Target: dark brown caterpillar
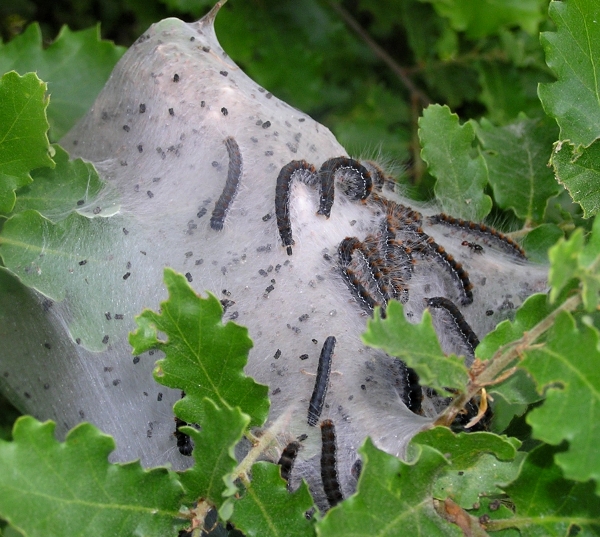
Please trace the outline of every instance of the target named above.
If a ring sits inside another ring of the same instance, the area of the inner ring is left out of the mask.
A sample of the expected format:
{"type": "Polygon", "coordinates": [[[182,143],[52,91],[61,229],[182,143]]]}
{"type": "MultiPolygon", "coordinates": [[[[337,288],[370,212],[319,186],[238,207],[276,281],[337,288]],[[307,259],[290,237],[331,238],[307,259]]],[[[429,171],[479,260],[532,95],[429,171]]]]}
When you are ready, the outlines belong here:
{"type": "Polygon", "coordinates": [[[309,405],[308,414],[308,425],[315,426],[321,414],[328,386],[329,379],[333,354],[336,342],[335,336],[328,336],[324,343],[320,354],[315,384],[309,405]]]}
{"type": "Polygon", "coordinates": [[[363,244],[355,237],[348,237],[341,242],[338,248],[338,254],[341,270],[348,287],[359,303],[367,313],[372,314],[376,306],[380,305],[373,297],[370,292],[363,284],[354,270],[349,267],[352,260],[352,256],[353,252],[360,248],[363,244]]]}
{"type": "Polygon", "coordinates": [[[315,167],[304,160],[300,160],[290,162],[281,169],[276,182],[275,199],[275,210],[278,228],[282,242],[285,247],[288,255],[292,255],[292,246],[294,243],[292,236],[289,207],[290,203],[290,190],[291,182],[297,174],[300,179],[309,183],[313,179],[316,171],[315,167]]]}
{"type": "Polygon", "coordinates": [[[444,248],[436,243],[433,238],[423,232],[420,227],[415,231],[419,241],[415,243],[415,248],[437,260],[440,265],[448,272],[457,286],[459,293],[462,295],[461,300],[461,305],[467,305],[473,303],[473,294],[472,292],[473,286],[469,278],[468,272],[463,268],[462,264],[457,262],[452,255],[447,253],[444,248]]]}
{"type": "Polygon", "coordinates": [[[466,345],[471,349],[472,353],[479,344],[479,340],[477,336],[471,328],[458,308],[452,301],[444,297],[433,297],[426,299],[427,306],[431,308],[436,308],[445,310],[452,319],[456,327],[457,332],[463,340],[466,345]]]}
{"type": "Polygon", "coordinates": [[[210,221],[210,225],[213,230],[220,231],[223,229],[224,221],[227,213],[237,193],[242,173],[242,159],[239,147],[237,143],[233,137],[228,137],[225,142],[229,157],[229,161],[228,176],[222,193],[215,205],[210,221]]]}
{"type": "Polygon", "coordinates": [[[333,507],[343,500],[343,496],[337,473],[336,448],[335,430],[333,422],[328,419],[321,422],[322,447],[321,456],[321,475],[324,491],[330,507],[333,507]]]}
{"type": "Polygon", "coordinates": [[[391,219],[393,226],[400,229],[407,228],[415,229],[422,225],[423,217],[421,213],[411,208],[378,195],[377,193],[373,193],[370,198],[370,200],[384,211],[387,218],[391,219]]]}
{"type": "Polygon", "coordinates": [[[321,182],[320,199],[319,209],[316,214],[327,216],[325,217],[329,218],[334,201],[334,180],[336,172],[342,170],[346,172],[346,180],[342,181],[345,194],[354,200],[365,200],[371,192],[372,188],[372,179],[369,171],[356,160],[346,157],[338,157],[327,160],[321,167],[319,171],[319,177],[321,182]],[[350,176],[353,180],[349,180],[350,176]]]}
{"type": "Polygon", "coordinates": [[[282,452],[281,456],[277,464],[280,466],[280,472],[282,477],[285,481],[289,483],[291,472],[300,447],[300,443],[296,441],[293,441],[286,446],[282,452]]]}
{"type": "Polygon", "coordinates": [[[440,213],[429,217],[429,223],[433,225],[437,224],[460,228],[471,233],[482,236],[494,242],[498,247],[522,260],[527,259],[524,251],[514,240],[502,233],[492,228],[482,224],[464,220],[459,218],[455,218],[444,213],[440,213]]]}

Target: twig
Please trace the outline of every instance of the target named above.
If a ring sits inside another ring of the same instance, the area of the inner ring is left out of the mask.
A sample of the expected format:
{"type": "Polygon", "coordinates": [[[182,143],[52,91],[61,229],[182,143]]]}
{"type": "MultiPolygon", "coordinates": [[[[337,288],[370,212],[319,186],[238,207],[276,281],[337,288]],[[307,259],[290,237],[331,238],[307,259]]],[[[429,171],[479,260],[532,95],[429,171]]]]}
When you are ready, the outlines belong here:
{"type": "Polygon", "coordinates": [[[333,0],[327,0],[330,6],[345,22],[351,28],[352,28],[374,53],[380,59],[393,71],[408,90],[419,99],[423,107],[427,106],[432,103],[428,96],[417,87],[407,73],[406,69],[399,65],[382,47],[377,44],[352,16],[340,5],[333,0]]]}
{"type": "Polygon", "coordinates": [[[455,399],[437,419],[435,424],[449,426],[468,401],[480,391],[482,387],[495,383],[499,375],[515,360],[521,357],[523,351],[529,347],[545,332],[553,325],[557,316],[564,311],[574,311],[582,302],[581,294],[579,293],[567,300],[530,330],[523,333],[521,338],[501,347],[477,374],[473,375],[472,379],[468,384],[465,392],[455,399]]]}
{"type": "Polygon", "coordinates": [[[247,488],[250,482],[248,474],[252,465],[267,449],[270,445],[276,442],[276,437],[287,425],[291,417],[291,411],[289,410],[277,418],[271,427],[264,431],[258,439],[258,441],[238,465],[233,473],[241,480],[247,488]]]}

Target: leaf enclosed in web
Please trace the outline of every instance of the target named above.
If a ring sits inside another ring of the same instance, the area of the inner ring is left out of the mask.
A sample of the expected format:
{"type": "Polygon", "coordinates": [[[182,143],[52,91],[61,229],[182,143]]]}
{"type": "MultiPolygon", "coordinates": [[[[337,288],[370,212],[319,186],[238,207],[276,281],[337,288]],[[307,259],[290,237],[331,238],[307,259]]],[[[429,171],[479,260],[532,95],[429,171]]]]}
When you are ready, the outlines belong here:
{"type": "MultiPolygon", "coordinates": [[[[488,360],[502,347],[521,338],[526,331],[531,329],[546,317],[553,309],[545,294],[536,294],[529,297],[518,310],[513,321],[507,320],[503,321],[491,332],[486,335],[477,348],[477,357],[483,360],[488,360]]],[[[493,431],[503,431],[513,418],[523,414],[529,405],[539,401],[543,398],[537,391],[534,383],[525,370],[519,370],[499,384],[495,384],[488,387],[488,392],[494,401],[494,415],[492,425],[493,431]]]]}
{"type": "Polygon", "coordinates": [[[459,528],[442,519],[435,511],[432,494],[432,488],[435,477],[448,463],[442,454],[437,450],[427,446],[419,446],[416,460],[408,464],[395,457],[377,449],[369,438],[360,449],[363,467],[358,484],[357,493],[329,511],[326,517],[316,524],[319,537],[350,537],[367,536],[378,537],[402,535],[408,535],[416,537],[450,537],[463,535],[459,528]]]}
{"type": "Polygon", "coordinates": [[[462,392],[468,380],[467,370],[464,364],[464,360],[453,355],[446,357],[442,351],[434,329],[429,312],[425,310],[421,323],[413,324],[407,321],[404,315],[402,304],[396,301],[390,301],[386,313],[386,319],[382,319],[378,314],[367,322],[367,331],[363,334],[362,339],[365,344],[375,348],[379,348],[391,355],[401,359],[410,367],[415,369],[422,384],[432,388],[441,393],[445,393],[444,387],[457,389],[462,392]]]}
{"type": "Polygon", "coordinates": [[[164,272],[164,279],[170,298],[160,304],[160,314],[147,309],[135,319],[139,328],[128,338],[136,355],[151,349],[161,349],[167,357],[156,364],[155,379],[162,384],[170,387],[184,389],[188,395],[199,401],[206,397],[221,407],[238,407],[251,418],[250,426],[259,426],[265,421],[269,409],[268,388],[257,383],[243,372],[252,343],[248,336],[247,329],[239,326],[232,322],[222,323],[222,306],[211,293],[206,299],[199,297],[189,285],[184,276],[168,268],[164,272]],[[166,335],[166,339],[159,339],[159,332],[166,335]]]}
{"type": "Polygon", "coordinates": [[[184,522],[177,516],[183,491],[175,473],[163,468],[144,470],[138,462],[123,464],[108,464],[108,455],[114,448],[114,440],[89,424],[83,423],[71,430],[63,444],[54,439],[54,426],[52,422],[41,423],[28,416],[19,418],[14,427],[12,442],[0,442],[0,517],[29,536],[68,535],[102,536],[109,535],[142,535],[155,536],[174,535],[184,522]]]}
{"type": "Polygon", "coordinates": [[[567,439],[570,450],[556,455],[556,462],[563,470],[567,478],[582,481],[593,479],[600,483],[600,461],[596,447],[600,444],[600,423],[597,410],[600,406],[600,370],[599,334],[595,328],[584,324],[577,326],[572,316],[566,312],[562,312],[557,317],[547,336],[546,342],[542,346],[525,349],[522,365],[533,377],[540,391],[546,390],[545,403],[528,413],[527,421],[532,427],[534,437],[556,446],[567,439]]]}
{"type": "Polygon", "coordinates": [[[557,129],[549,120],[529,119],[521,115],[517,120],[508,125],[496,127],[484,118],[479,124],[474,123],[477,135],[483,146],[483,155],[487,163],[489,174],[489,181],[494,191],[494,197],[499,206],[504,209],[513,209],[518,218],[531,222],[539,222],[543,219],[548,199],[558,193],[560,188],[553,176],[552,170],[546,166],[551,154],[553,142],[557,139],[557,129]]]}
{"type": "MultiPolygon", "coordinates": [[[[484,529],[487,529],[488,525],[494,521],[500,519],[504,525],[508,519],[512,518],[515,515],[511,509],[512,505],[511,501],[503,493],[502,498],[494,497],[482,497],[472,510],[469,510],[469,515],[477,518],[484,529]]],[[[520,532],[515,528],[508,527],[503,529],[494,529],[492,533],[485,533],[484,536],[503,537],[521,537],[520,532]]]]}
{"type": "Polygon", "coordinates": [[[547,114],[556,119],[560,127],[560,140],[570,140],[577,148],[581,145],[588,146],[600,135],[600,82],[597,75],[600,70],[600,4],[595,0],[570,0],[566,2],[551,1],[548,13],[557,26],[557,32],[545,32],[541,34],[541,41],[545,51],[547,64],[554,70],[558,77],[556,82],[539,85],[538,93],[547,114]]]}
{"type": "MultiPolygon", "coordinates": [[[[521,537],[561,537],[567,535],[600,535],[600,499],[594,492],[595,485],[591,482],[579,483],[565,479],[560,468],[552,460],[561,455],[558,448],[542,444],[530,452],[523,463],[519,477],[508,486],[504,487],[515,505],[515,514],[506,521],[496,521],[503,527],[519,527],[521,537]]],[[[492,522],[490,529],[494,527],[492,522]]]]}
{"type": "MultiPolygon", "coordinates": [[[[107,318],[105,312],[117,312],[130,319],[143,307],[129,294],[120,291],[142,283],[142,274],[147,275],[155,271],[147,257],[139,254],[139,244],[122,230],[132,222],[119,214],[106,218],[102,217],[104,209],[98,207],[101,211],[98,216],[91,218],[75,213],[55,224],[42,216],[37,211],[29,210],[14,215],[5,222],[0,237],[0,254],[6,267],[27,286],[37,290],[54,301],[62,301],[67,294],[76,302],[83,302],[89,306],[83,311],[77,310],[69,321],[70,336],[89,349],[98,351],[106,348],[107,344],[127,335],[129,327],[124,323],[117,323],[107,318]]],[[[96,205],[82,206],[92,216],[96,205]]]]}
{"type": "Polygon", "coordinates": [[[576,150],[574,145],[566,140],[555,145],[551,161],[557,180],[568,190],[573,200],[581,206],[584,212],[584,217],[588,218],[597,214],[600,210],[600,154],[600,141],[595,141],[588,147],[576,150]]]}
{"type": "Polygon", "coordinates": [[[22,77],[13,71],[4,75],[0,80],[0,213],[10,213],[15,203],[15,190],[31,182],[29,173],[32,169],[45,166],[52,167],[54,164],[49,154],[50,148],[47,136],[48,124],[46,116],[47,99],[45,95],[46,85],[32,72],[22,77]]]}
{"type": "Polygon", "coordinates": [[[450,498],[464,508],[469,509],[482,497],[502,493],[497,484],[512,481],[517,475],[522,458],[516,451],[520,444],[518,440],[485,432],[455,434],[446,427],[435,427],[435,428],[419,433],[411,440],[412,444],[427,445],[436,449],[446,457],[450,465],[442,469],[436,478],[433,488],[434,497],[441,500],[450,498]]]}
{"type": "Polygon", "coordinates": [[[423,115],[419,120],[419,136],[422,147],[422,157],[428,165],[430,173],[437,179],[434,189],[436,197],[444,211],[459,217],[477,221],[482,220],[491,211],[492,201],[483,191],[488,181],[488,173],[485,161],[480,154],[472,155],[472,144],[475,138],[474,129],[470,122],[460,126],[458,115],[452,114],[448,106],[432,105],[423,111],[423,115]]]}
{"type": "Polygon", "coordinates": [[[40,168],[32,172],[33,183],[21,188],[17,193],[17,197],[13,212],[16,213],[30,209],[38,211],[43,216],[55,222],[64,219],[72,212],[89,210],[90,203],[95,200],[104,186],[93,165],[80,159],[69,160],[69,156],[64,149],[55,144],[53,147],[55,151],[54,158],[56,165],[53,169],[47,168],[40,168]]]}
{"type": "MultiPolygon", "coordinates": [[[[237,464],[234,452],[235,445],[241,440],[242,436],[248,425],[249,418],[236,408],[225,407],[219,408],[211,400],[204,398],[198,404],[193,396],[186,396],[194,406],[199,406],[199,411],[193,412],[187,417],[191,420],[195,414],[201,422],[201,429],[197,430],[192,427],[181,427],[180,431],[190,436],[194,442],[193,456],[195,460],[194,466],[180,475],[181,481],[186,491],[186,503],[191,503],[197,499],[202,498],[219,507],[225,499],[224,494],[230,495],[236,492],[231,475],[237,464]]],[[[179,415],[177,411],[181,401],[175,405],[175,413],[179,415]]]]}
{"type": "Polygon", "coordinates": [[[522,337],[524,332],[532,328],[549,314],[554,308],[549,304],[547,295],[543,294],[530,295],[518,310],[513,321],[507,320],[500,322],[495,329],[487,334],[480,343],[477,348],[477,357],[483,360],[489,360],[499,348],[522,337]]]}
{"type": "Polygon", "coordinates": [[[23,34],[0,46],[0,74],[13,69],[21,74],[34,71],[48,84],[48,90],[51,96],[48,113],[53,141],[61,138],[88,110],[105,84],[113,68],[126,49],[110,42],[101,40],[99,26],[81,31],[71,31],[65,26],[51,45],[43,48],[41,31],[38,24],[30,24],[23,34]]]}
{"type": "Polygon", "coordinates": [[[314,520],[308,520],[305,513],[313,507],[313,501],[307,486],[304,480],[298,489],[291,493],[287,490],[285,482],[281,478],[279,466],[265,461],[256,463],[252,467],[252,481],[243,493],[239,500],[233,500],[233,513],[230,520],[234,525],[248,537],[310,537],[315,535],[314,520]]]}
{"type": "Polygon", "coordinates": [[[440,15],[449,18],[454,29],[466,32],[467,36],[473,38],[479,38],[496,33],[501,27],[519,26],[530,33],[536,32],[539,24],[543,19],[540,1],[534,0],[506,0],[499,2],[492,0],[421,0],[433,3],[436,10],[440,15]]]}

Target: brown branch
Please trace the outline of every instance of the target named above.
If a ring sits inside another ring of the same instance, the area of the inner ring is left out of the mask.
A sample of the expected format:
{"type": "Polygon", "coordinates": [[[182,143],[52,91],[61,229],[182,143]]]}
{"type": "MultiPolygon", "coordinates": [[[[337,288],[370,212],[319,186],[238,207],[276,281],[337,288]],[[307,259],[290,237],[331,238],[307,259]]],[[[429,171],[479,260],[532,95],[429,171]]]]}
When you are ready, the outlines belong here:
{"type": "Polygon", "coordinates": [[[379,59],[381,59],[397,76],[405,87],[410,91],[412,95],[416,96],[424,108],[432,103],[428,96],[416,86],[407,73],[407,70],[401,66],[379,45],[370,36],[354,18],[340,5],[333,0],[328,0],[329,4],[351,29],[355,31],[379,59]]]}

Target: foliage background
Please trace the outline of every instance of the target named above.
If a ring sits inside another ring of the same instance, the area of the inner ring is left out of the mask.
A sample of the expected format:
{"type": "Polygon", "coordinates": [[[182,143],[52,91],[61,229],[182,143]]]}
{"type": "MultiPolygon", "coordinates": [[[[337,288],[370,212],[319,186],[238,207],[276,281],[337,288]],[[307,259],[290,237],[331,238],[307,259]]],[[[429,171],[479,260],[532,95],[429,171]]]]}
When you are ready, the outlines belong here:
{"type": "MultiPolygon", "coordinates": [[[[471,18],[470,2],[431,0],[360,0],[337,3],[332,0],[230,0],[218,16],[216,26],[222,46],[247,74],[274,94],[328,126],[352,155],[377,156],[395,166],[411,195],[421,199],[433,199],[435,182],[422,159],[419,129],[424,107],[431,103],[445,104],[464,121],[471,119],[479,121],[466,139],[467,155],[470,143],[473,160],[492,162],[494,155],[510,141],[511,126],[516,122],[526,129],[531,129],[532,139],[543,141],[547,152],[540,155],[535,171],[546,179],[554,177],[551,169],[545,169],[552,142],[559,139],[557,124],[547,118],[538,96],[538,84],[555,81],[555,73],[548,67],[538,32],[557,30],[547,15],[547,0],[508,1],[500,8],[481,0],[483,17],[471,18]],[[541,132],[534,132],[537,127],[528,121],[541,120],[541,132]]],[[[64,23],[72,30],[87,28],[101,21],[102,36],[127,47],[153,22],[172,15],[192,22],[212,7],[212,0],[114,1],[107,0],[51,3],[9,0],[0,5],[0,28],[5,41],[18,34],[30,21],[39,21],[46,42],[53,40],[64,23]]],[[[499,187],[491,181],[485,191],[497,201],[490,216],[494,224],[510,229],[523,229],[523,234],[542,223],[530,250],[534,260],[547,260],[547,247],[576,228],[591,229],[591,221],[582,219],[582,211],[558,186],[543,193],[536,208],[520,209],[501,199],[499,187]]],[[[593,291],[590,312],[596,307],[597,290],[596,265],[587,274],[587,259],[597,255],[597,243],[587,255],[583,249],[583,232],[579,232],[555,254],[557,258],[576,260],[571,268],[562,265],[561,281],[554,280],[556,294],[576,276],[593,291]]],[[[529,451],[537,441],[532,441],[528,422],[515,418],[506,432],[525,441],[522,451],[529,451]]],[[[537,471],[526,466],[510,492],[524,515],[528,473],[537,471]]],[[[2,402],[0,413],[4,417],[0,438],[7,438],[15,412],[2,402]]],[[[444,109],[432,107],[422,122],[445,120],[444,109]]],[[[526,315],[539,320],[539,312],[530,304],[519,323],[527,328],[526,315]]],[[[542,447],[537,453],[544,463],[560,448],[542,447]]],[[[563,479],[554,465],[548,479],[563,479]]],[[[563,335],[575,329],[563,318],[563,335]]],[[[582,321],[598,325],[598,316],[582,321]]],[[[423,458],[435,456],[424,449],[423,458]]],[[[431,154],[430,169],[436,156],[431,154]]]]}
{"type": "MultiPolygon", "coordinates": [[[[414,0],[347,0],[340,3],[330,0],[229,0],[216,19],[217,33],[223,47],[248,75],[277,96],[329,127],[352,155],[377,156],[398,172],[404,172],[412,198],[432,198],[434,182],[421,158],[417,121],[428,102],[446,104],[464,120],[485,117],[499,125],[507,124],[523,111],[531,117],[544,117],[544,112],[537,96],[537,83],[553,81],[554,75],[545,62],[537,31],[553,30],[554,26],[546,15],[548,0],[527,0],[507,23],[489,28],[474,20],[466,30],[461,22],[439,15],[433,2],[414,0]]],[[[81,30],[99,24],[102,37],[128,48],[152,22],[172,16],[188,21],[197,20],[213,6],[213,0],[61,0],[50,3],[40,0],[5,0],[0,6],[0,32],[5,42],[22,32],[30,22],[39,22],[46,45],[54,40],[65,24],[72,30],[81,30]]],[[[562,223],[565,207],[580,226],[586,224],[578,219],[580,211],[565,195],[551,207],[545,221],[562,223]]],[[[492,216],[494,222],[520,227],[512,213],[503,213],[496,208],[492,216]]]]}
{"type": "MultiPolygon", "coordinates": [[[[357,0],[338,3],[333,0],[229,0],[217,18],[216,29],[223,47],[249,76],[278,96],[331,128],[342,144],[353,154],[378,153],[405,170],[423,197],[429,195],[432,184],[418,155],[417,121],[423,106],[429,102],[447,104],[463,119],[485,117],[499,124],[507,123],[523,111],[533,117],[544,115],[537,93],[537,83],[553,80],[553,75],[545,63],[537,32],[552,29],[546,14],[547,0],[526,0],[523,9],[508,10],[508,21],[490,26],[478,21],[470,21],[466,30],[462,21],[439,16],[436,4],[415,0],[357,0]]],[[[6,0],[0,8],[0,22],[4,39],[8,39],[31,21],[39,21],[47,43],[55,38],[63,24],[73,30],[88,28],[100,21],[102,36],[127,47],[153,22],[172,15],[187,21],[196,20],[214,4],[213,0],[82,0],[47,3],[40,0],[6,0]]]]}

